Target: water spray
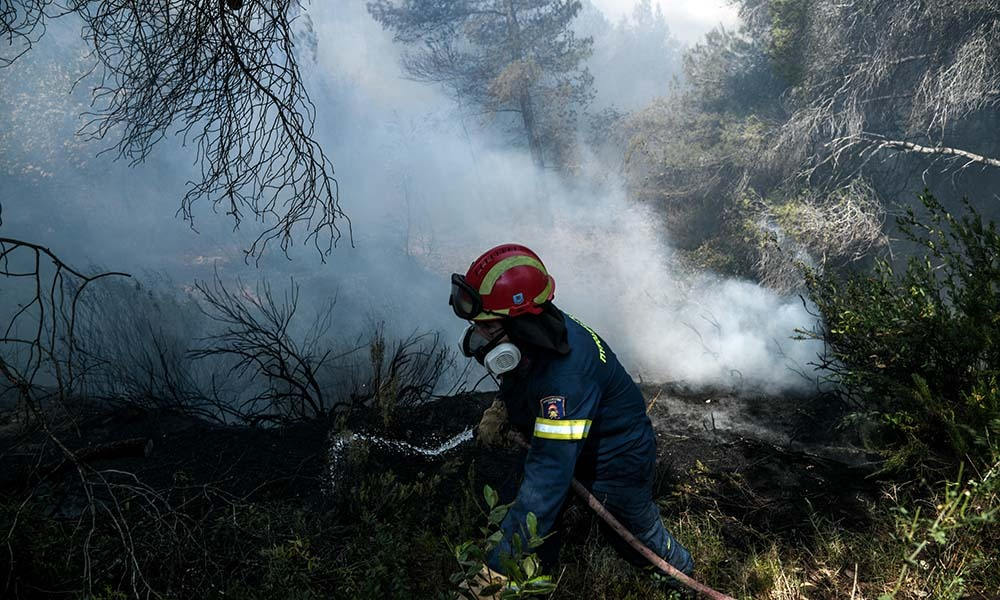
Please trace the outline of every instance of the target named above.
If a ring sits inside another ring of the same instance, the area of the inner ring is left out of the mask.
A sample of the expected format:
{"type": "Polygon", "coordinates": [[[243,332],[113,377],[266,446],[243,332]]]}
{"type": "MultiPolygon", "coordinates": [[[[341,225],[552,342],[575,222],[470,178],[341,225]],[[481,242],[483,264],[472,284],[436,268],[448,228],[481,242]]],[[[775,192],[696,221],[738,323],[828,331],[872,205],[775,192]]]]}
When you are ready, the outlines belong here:
{"type": "Polygon", "coordinates": [[[343,474],[346,451],[350,445],[361,442],[366,443],[374,447],[402,454],[417,455],[429,458],[438,458],[473,439],[473,428],[468,428],[445,440],[436,446],[430,447],[419,446],[405,441],[385,438],[379,436],[361,433],[342,433],[332,438],[329,448],[329,464],[328,471],[331,490],[336,490],[343,474]]]}

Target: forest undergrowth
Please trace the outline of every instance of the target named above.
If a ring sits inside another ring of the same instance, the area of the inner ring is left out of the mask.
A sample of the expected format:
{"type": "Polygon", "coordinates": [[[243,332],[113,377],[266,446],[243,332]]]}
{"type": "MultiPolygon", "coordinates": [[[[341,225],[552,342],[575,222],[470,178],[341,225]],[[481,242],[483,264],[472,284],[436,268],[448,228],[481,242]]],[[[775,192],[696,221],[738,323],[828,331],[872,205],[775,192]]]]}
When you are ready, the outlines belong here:
{"type": "MultiPolygon", "coordinates": [[[[225,427],[152,409],[96,411],[74,423],[80,438],[64,430],[59,437],[96,446],[128,435],[152,442],[153,448],[132,455],[89,459],[80,464],[88,483],[73,468],[37,476],[31,488],[5,478],[2,511],[7,543],[5,594],[13,598],[455,598],[454,576],[462,571],[453,551],[464,541],[483,544],[489,509],[482,490],[490,484],[508,501],[516,488],[521,455],[517,450],[488,451],[469,443],[437,459],[402,458],[372,444],[351,445],[340,476],[350,484],[331,490],[327,429],[314,423],[269,428],[225,427]]],[[[665,522],[696,556],[698,579],[737,598],[994,598],[997,587],[997,512],[1000,508],[1000,470],[962,472],[951,482],[934,484],[931,479],[865,480],[866,471],[752,442],[692,434],[659,445],[673,456],[661,462],[656,492],[665,522]]],[[[560,571],[551,574],[558,585],[551,598],[669,598],[656,578],[627,564],[612,550],[608,534],[585,505],[574,499],[566,510],[560,571]]],[[[471,424],[489,397],[452,397],[400,413],[418,435],[471,424]]],[[[359,430],[378,430],[378,420],[350,424],[359,430]]]]}
{"type": "MultiPolygon", "coordinates": [[[[521,457],[519,450],[488,451],[468,442],[438,456],[400,453],[374,441],[380,437],[427,446],[474,426],[490,394],[458,394],[429,400],[448,358],[434,337],[414,335],[399,342],[388,341],[381,325],[349,351],[337,353],[326,342],[330,311],[297,330],[296,294],[274,294],[269,287],[228,289],[220,280],[199,286],[203,299],[173,300],[138,287],[110,285],[101,292],[41,248],[5,244],[8,255],[41,253],[53,261],[55,272],[35,271],[35,278],[64,277],[54,286],[38,286],[37,303],[54,309],[26,351],[2,355],[8,405],[2,415],[3,468],[0,524],[5,536],[3,595],[12,598],[450,598],[490,541],[498,507],[516,493],[521,457]],[[185,352],[151,326],[167,310],[199,314],[223,328],[204,330],[198,347],[185,352]],[[241,379],[244,401],[235,404],[218,378],[207,389],[198,381],[198,361],[209,358],[241,379]],[[112,293],[133,293],[129,302],[112,303],[112,293]],[[95,310],[85,294],[93,292],[104,312],[95,310]],[[113,313],[116,326],[98,321],[113,313]]],[[[989,599],[1000,597],[1000,451],[1000,394],[997,383],[1000,235],[970,207],[964,216],[951,216],[929,193],[922,198],[929,217],[905,216],[899,226],[926,252],[901,271],[878,261],[870,272],[804,271],[811,298],[822,315],[822,329],[799,332],[826,344],[819,366],[837,391],[807,398],[737,398],[771,419],[803,418],[799,438],[864,447],[873,460],[854,464],[810,450],[677,421],[666,405],[703,400],[693,391],[647,387],[660,444],[656,498],[669,529],[692,550],[699,580],[740,599],[914,598],[989,599]]],[[[625,564],[589,509],[574,499],[566,508],[560,569],[550,575],[556,590],[529,594],[558,598],[669,598],[659,577],[625,564]]],[[[529,596],[527,587],[506,596],[529,596]]]]}
{"type": "MultiPolygon", "coordinates": [[[[103,337],[60,347],[66,338],[43,334],[29,346],[33,352],[3,355],[7,394],[16,402],[3,412],[4,595],[11,598],[454,598],[464,573],[477,567],[470,547],[486,548],[497,502],[510,501],[516,491],[521,454],[516,449],[489,452],[469,442],[437,457],[399,454],[372,441],[377,435],[421,445],[458,434],[475,423],[490,394],[448,396],[424,403],[445,360],[433,339],[387,342],[381,328],[351,353],[358,361],[340,388],[329,388],[323,327],[308,327],[305,341],[294,339],[295,296],[228,291],[219,280],[198,307],[225,332],[205,335],[193,353],[173,350],[169,338],[136,342],[153,328],[102,326],[103,337]],[[208,357],[230,359],[246,390],[259,391],[242,404],[220,404],[223,387],[207,395],[194,378],[194,362],[208,357]],[[365,432],[333,456],[330,435],[365,432]]],[[[998,234],[973,211],[953,218],[930,195],[923,197],[931,219],[907,218],[912,240],[929,250],[900,273],[879,262],[869,274],[806,273],[824,329],[800,332],[826,342],[825,371],[841,392],[799,401],[799,411],[770,398],[756,399],[772,415],[805,412],[811,424],[802,435],[862,444],[879,459],[871,464],[849,463],[735,434],[724,436],[659,414],[668,403],[703,401],[669,390],[668,397],[652,403],[652,418],[661,437],[657,495],[667,526],[690,548],[698,563],[696,578],[737,598],[998,598],[1000,571],[995,550],[1000,545],[1000,394],[995,381],[998,234]]],[[[658,577],[627,565],[613,550],[607,533],[578,501],[571,501],[566,511],[560,571],[551,574],[555,598],[668,598],[658,577]]],[[[75,333],[94,331],[82,286],[59,282],[72,294],[38,300],[77,320],[75,333]]],[[[74,319],[54,318],[42,332],[58,331],[74,319]]]]}

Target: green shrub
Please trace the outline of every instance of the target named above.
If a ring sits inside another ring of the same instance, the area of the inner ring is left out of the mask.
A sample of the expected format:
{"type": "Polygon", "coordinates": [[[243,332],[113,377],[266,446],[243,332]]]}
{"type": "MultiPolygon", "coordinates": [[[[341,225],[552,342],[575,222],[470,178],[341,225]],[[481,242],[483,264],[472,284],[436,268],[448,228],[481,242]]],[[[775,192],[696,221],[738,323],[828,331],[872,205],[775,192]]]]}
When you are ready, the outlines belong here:
{"type": "Polygon", "coordinates": [[[984,224],[979,214],[966,202],[967,215],[956,220],[930,193],[920,196],[930,215],[922,221],[911,211],[898,222],[905,236],[924,250],[923,255],[910,259],[904,272],[898,273],[888,261],[877,261],[872,273],[843,276],[806,270],[806,282],[812,299],[824,320],[823,329],[802,334],[825,341],[827,350],[820,364],[858,408],[853,419],[875,425],[874,446],[888,452],[890,469],[935,463],[951,465],[967,459],[980,466],[990,462],[1000,430],[1000,393],[996,390],[1000,369],[1000,237],[993,223],[984,224]]]}

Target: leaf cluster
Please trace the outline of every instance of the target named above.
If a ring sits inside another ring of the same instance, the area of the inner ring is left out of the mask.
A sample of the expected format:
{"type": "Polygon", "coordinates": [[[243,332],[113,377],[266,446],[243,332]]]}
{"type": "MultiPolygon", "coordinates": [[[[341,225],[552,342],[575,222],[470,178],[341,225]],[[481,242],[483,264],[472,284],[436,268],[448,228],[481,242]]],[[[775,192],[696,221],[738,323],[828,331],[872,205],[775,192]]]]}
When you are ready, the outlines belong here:
{"type": "MultiPolygon", "coordinates": [[[[480,589],[478,595],[495,594],[504,599],[549,595],[556,590],[556,585],[548,575],[543,574],[539,558],[531,551],[544,544],[545,538],[538,535],[536,515],[529,512],[526,519],[528,537],[524,539],[517,532],[512,535],[512,554],[500,553],[499,562],[508,581],[504,583],[494,583],[480,589]]],[[[499,503],[499,496],[493,488],[486,484],[483,494],[488,512],[486,526],[480,526],[481,539],[464,541],[450,546],[460,569],[450,577],[452,584],[464,584],[468,586],[459,591],[459,596],[473,598],[481,596],[468,596],[470,587],[479,587],[477,581],[490,553],[503,538],[504,532],[499,528],[511,505],[499,503]]]]}
{"type": "Polygon", "coordinates": [[[930,216],[923,220],[911,211],[899,223],[906,236],[925,250],[924,256],[911,258],[901,273],[885,260],[877,263],[872,272],[845,276],[808,270],[806,279],[810,296],[825,321],[820,331],[802,332],[804,336],[825,341],[826,350],[819,363],[855,404],[862,421],[874,420],[888,437],[877,442],[894,453],[889,466],[911,466],[929,459],[943,459],[949,462],[971,459],[977,465],[989,460],[1000,433],[1000,392],[997,385],[1000,369],[1000,239],[995,224],[985,222],[969,204],[966,217],[952,217],[929,192],[920,197],[930,216]]]}

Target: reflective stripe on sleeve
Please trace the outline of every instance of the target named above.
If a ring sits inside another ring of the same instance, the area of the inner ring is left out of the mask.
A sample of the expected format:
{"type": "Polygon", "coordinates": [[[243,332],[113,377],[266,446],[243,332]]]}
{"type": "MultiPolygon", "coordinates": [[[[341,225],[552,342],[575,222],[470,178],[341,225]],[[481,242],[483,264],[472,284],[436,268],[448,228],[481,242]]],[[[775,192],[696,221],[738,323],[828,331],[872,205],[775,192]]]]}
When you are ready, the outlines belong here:
{"type": "Polygon", "coordinates": [[[591,420],[557,420],[541,418],[536,418],[534,428],[534,436],[539,438],[548,439],[577,440],[586,439],[592,422],[591,420]]]}

